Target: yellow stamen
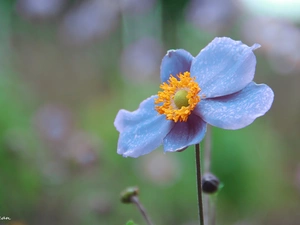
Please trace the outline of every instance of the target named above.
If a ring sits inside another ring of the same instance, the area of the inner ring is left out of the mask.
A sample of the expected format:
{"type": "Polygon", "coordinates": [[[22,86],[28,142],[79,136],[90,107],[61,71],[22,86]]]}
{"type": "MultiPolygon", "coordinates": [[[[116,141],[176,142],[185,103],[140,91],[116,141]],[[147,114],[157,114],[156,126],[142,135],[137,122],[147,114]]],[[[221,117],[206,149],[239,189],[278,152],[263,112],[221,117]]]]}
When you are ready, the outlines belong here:
{"type": "Polygon", "coordinates": [[[156,106],[156,110],[161,114],[165,114],[168,120],[172,120],[175,122],[186,122],[188,119],[188,117],[200,101],[200,97],[198,94],[201,90],[198,84],[195,80],[195,78],[191,78],[189,72],[185,72],[177,75],[178,79],[171,75],[167,84],[166,82],[161,84],[160,87],[163,90],[158,92],[158,97],[155,101],[156,106]],[[186,94],[187,104],[184,98],[182,99],[182,93],[186,94]],[[178,95],[180,95],[180,101],[176,100],[178,95]]]}

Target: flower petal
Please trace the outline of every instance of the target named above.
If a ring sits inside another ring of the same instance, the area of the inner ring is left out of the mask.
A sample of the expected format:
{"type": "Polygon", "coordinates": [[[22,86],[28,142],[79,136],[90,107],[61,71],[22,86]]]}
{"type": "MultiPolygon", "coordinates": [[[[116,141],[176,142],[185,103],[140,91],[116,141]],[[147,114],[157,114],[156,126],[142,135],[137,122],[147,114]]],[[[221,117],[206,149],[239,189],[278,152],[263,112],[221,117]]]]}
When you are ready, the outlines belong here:
{"type": "Polygon", "coordinates": [[[249,125],[257,118],[265,114],[270,108],[272,104],[274,98],[274,94],[271,88],[264,84],[257,84],[252,82],[239,92],[226,96],[215,98],[207,99],[203,99],[197,106],[194,111],[194,113],[202,117],[203,120],[212,125],[218,127],[225,129],[239,129],[249,125]]]}
{"type": "Polygon", "coordinates": [[[160,71],[161,71],[160,74],[162,83],[167,82],[170,76],[171,75],[175,76],[179,73],[184,73],[182,72],[190,71],[191,64],[194,57],[191,54],[185,50],[181,49],[176,49],[178,50],[169,50],[162,60],[160,71]]]}
{"type": "Polygon", "coordinates": [[[146,154],[154,150],[162,144],[164,138],[169,132],[172,128],[174,124],[173,121],[166,119],[165,115],[161,115],[155,110],[155,106],[154,101],[157,96],[152,96],[145,100],[140,104],[139,108],[135,111],[131,112],[124,110],[119,111],[114,122],[116,129],[120,132],[117,152],[125,157],[138,157],[142,155],[146,154]]]}
{"type": "Polygon", "coordinates": [[[252,81],[254,76],[256,63],[256,58],[253,52],[256,48],[260,47],[260,45],[256,44],[251,47],[249,47],[240,41],[235,41],[229,38],[216,38],[209,44],[197,55],[192,63],[191,70],[191,77],[195,77],[201,89],[201,94],[205,95],[206,98],[223,96],[234,93],[242,89],[252,81]]]}
{"type": "Polygon", "coordinates": [[[170,132],[164,139],[164,151],[167,152],[172,152],[181,150],[191,145],[193,145],[201,142],[205,135],[206,129],[206,123],[199,117],[195,115],[191,114],[187,122],[176,122],[173,128],[170,132]]]}

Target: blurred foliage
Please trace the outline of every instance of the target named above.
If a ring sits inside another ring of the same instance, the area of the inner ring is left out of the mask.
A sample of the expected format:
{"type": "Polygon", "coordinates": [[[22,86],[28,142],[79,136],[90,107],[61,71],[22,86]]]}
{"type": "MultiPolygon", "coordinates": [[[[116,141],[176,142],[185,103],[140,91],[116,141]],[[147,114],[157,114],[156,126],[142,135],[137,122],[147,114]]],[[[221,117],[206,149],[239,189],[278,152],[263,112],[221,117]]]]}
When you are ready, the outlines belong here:
{"type": "Polygon", "coordinates": [[[125,224],[128,225],[138,225],[133,222],[133,221],[129,221],[125,224]]]}
{"type": "MultiPolygon", "coordinates": [[[[122,224],[132,217],[139,225],[144,223],[134,205],[120,204],[120,192],[127,186],[139,185],[141,201],[156,224],[197,224],[197,207],[194,157],[193,146],[181,153],[165,154],[161,148],[150,154],[137,159],[123,158],[116,153],[118,134],[113,125],[114,118],[120,108],[135,110],[141,101],[159,90],[159,63],[143,56],[151,54],[151,49],[144,50],[131,60],[152,72],[146,76],[140,72],[129,77],[120,69],[121,55],[128,58],[124,52],[141,37],[152,38],[161,46],[162,54],[169,48],[185,48],[195,55],[217,35],[242,39],[243,22],[246,18],[243,13],[235,12],[240,17],[221,31],[212,32],[196,27],[185,19],[185,12],[190,1],[177,2],[166,0],[155,2],[146,9],[142,8],[131,11],[132,7],[114,11],[116,20],[110,29],[94,32],[88,40],[73,42],[72,37],[63,35],[62,21],[77,7],[82,7],[84,1],[67,1],[53,18],[38,16],[26,17],[15,8],[19,1],[2,0],[0,4],[0,151],[0,215],[12,218],[11,224],[122,224]]],[[[256,224],[297,224],[299,220],[299,189],[295,169],[299,163],[299,116],[300,104],[298,90],[299,78],[297,71],[285,77],[273,71],[263,49],[255,52],[258,57],[256,81],[270,84],[275,93],[275,101],[271,111],[243,130],[230,131],[213,128],[212,169],[224,185],[218,196],[217,220],[221,225],[256,224]]],[[[128,71],[140,71],[139,67],[128,71]]],[[[88,31],[82,26],[82,32],[88,31]]]]}

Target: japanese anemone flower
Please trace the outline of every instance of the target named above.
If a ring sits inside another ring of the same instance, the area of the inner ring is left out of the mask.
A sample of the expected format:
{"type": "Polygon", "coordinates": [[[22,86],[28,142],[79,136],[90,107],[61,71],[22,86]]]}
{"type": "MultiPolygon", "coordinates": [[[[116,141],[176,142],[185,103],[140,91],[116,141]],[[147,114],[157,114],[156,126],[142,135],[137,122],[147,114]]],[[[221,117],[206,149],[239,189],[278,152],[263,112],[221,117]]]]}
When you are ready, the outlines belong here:
{"type": "Polygon", "coordinates": [[[271,88],[264,84],[257,84],[253,81],[256,63],[256,58],[253,51],[261,46],[257,43],[250,47],[239,41],[235,41],[229,38],[216,38],[210,43],[195,57],[183,49],[169,50],[162,60],[160,77],[162,82],[160,86],[162,90],[142,102],[137,110],[131,112],[121,109],[115,118],[114,125],[120,134],[118,142],[117,152],[125,157],[137,157],[149,153],[163,144],[165,153],[183,150],[189,146],[200,143],[205,135],[207,124],[221,128],[234,130],[249,126],[256,118],[265,114],[270,108],[273,102],[274,94],[271,88]]]}

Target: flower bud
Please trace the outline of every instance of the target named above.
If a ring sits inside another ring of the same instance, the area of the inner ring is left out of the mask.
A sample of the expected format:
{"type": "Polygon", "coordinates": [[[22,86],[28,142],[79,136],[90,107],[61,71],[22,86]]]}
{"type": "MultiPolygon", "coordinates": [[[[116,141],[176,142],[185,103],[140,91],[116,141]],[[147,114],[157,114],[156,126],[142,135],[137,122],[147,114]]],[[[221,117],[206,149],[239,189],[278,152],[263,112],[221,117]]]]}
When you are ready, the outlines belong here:
{"type": "Polygon", "coordinates": [[[138,196],[139,192],[139,191],[138,187],[128,187],[128,188],[124,190],[121,194],[121,201],[124,203],[130,203],[132,202],[131,198],[135,196],[138,196]]]}
{"type": "Polygon", "coordinates": [[[210,173],[205,173],[202,179],[202,189],[204,193],[211,194],[216,193],[218,191],[220,182],[218,178],[214,175],[210,173]]]}

